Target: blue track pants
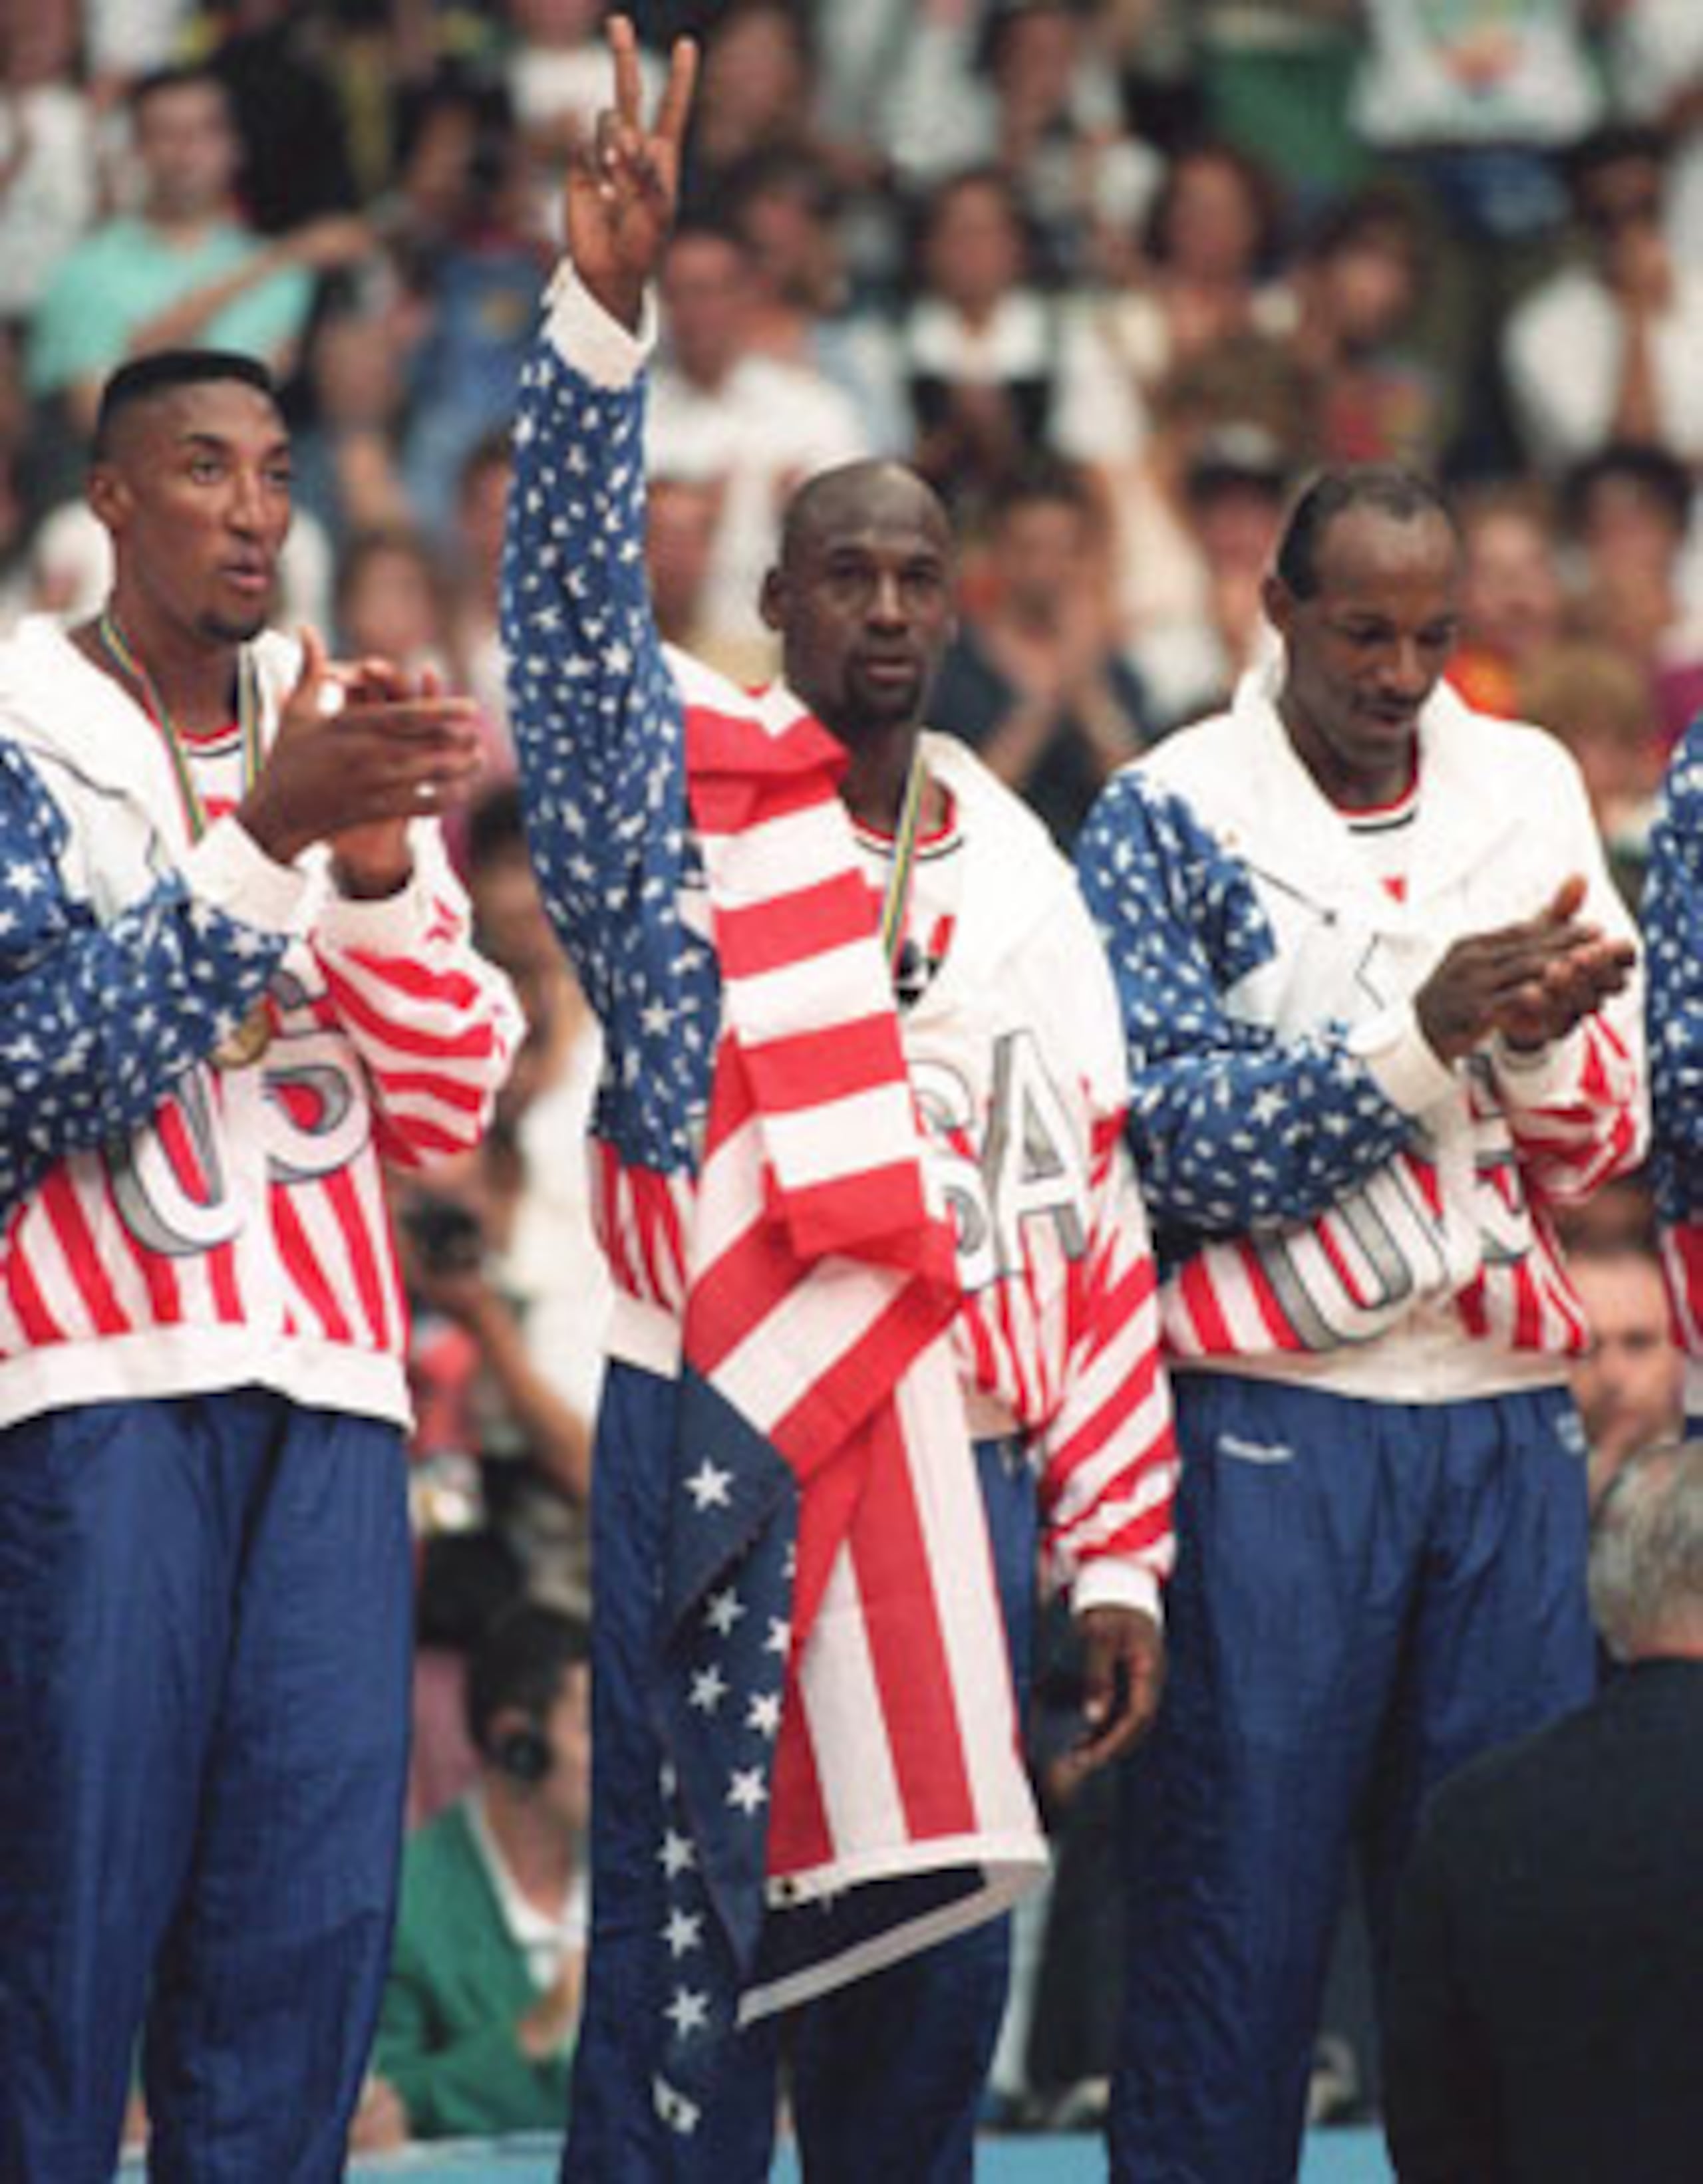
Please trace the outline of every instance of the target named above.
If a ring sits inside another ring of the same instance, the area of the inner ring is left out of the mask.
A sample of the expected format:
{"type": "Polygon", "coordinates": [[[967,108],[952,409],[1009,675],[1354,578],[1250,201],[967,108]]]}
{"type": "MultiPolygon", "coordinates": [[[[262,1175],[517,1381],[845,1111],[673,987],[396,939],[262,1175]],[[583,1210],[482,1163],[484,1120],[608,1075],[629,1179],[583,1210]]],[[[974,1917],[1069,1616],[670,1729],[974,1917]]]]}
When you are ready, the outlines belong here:
{"type": "Polygon", "coordinates": [[[387,1965],[407,1755],[410,1562],[400,1439],[395,1428],[245,1390],[197,1399],[100,1405],[34,1418],[0,1433],[0,2184],[109,2184],[139,2036],[152,2127],[151,2174],[172,2184],[326,2184],[343,2174],[346,2138],[387,1965]]]}
{"type": "Polygon", "coordinates": [[[1126,2184],[1287,2184],[1297,2169],[1310,2059],[1330,1944],[1351,1849],[1361,1852],[1375,1953],[1382,1955],[1395,1885],[1422,1800],[1441,1779],[1479,1752],[1533,1729],[1589,1697],[1594,1653],[1583,1585],[1587,1513],[1583,1440],[1568,1395],[1558,1389],[1430,1407],[1374,1403],[1227,1376],[1181,1373],[1175,1384],[1182,1465],[1177,1569],[1168,1594],[1169,1676],[1159,1725],[1129,1769],[1128,1871],[1131,1903],[1125,2020],[1110,2119],[1114,2176],[1126,2184]]]}

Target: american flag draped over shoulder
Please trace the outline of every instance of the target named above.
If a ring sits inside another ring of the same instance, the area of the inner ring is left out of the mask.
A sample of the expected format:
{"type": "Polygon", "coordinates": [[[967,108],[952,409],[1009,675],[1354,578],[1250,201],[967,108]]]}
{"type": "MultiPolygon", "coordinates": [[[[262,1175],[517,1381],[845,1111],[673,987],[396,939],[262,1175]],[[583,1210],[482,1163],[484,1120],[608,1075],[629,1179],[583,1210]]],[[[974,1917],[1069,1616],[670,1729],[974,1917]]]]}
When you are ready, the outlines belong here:
{"type": "Polygon", "coordinates": [[[1000,1909],[1044,1869],[1044,1851],[1019,1750],[1015,1707],[991,1550],[948,1335],[958,1300],[952,1231],[927,1190],[920,1137],[873,900],[835,787],[845,754],[784,692],[743,702],[714,678],[685,675],[688,771],[723,983],[723,1018],[690,1261],[665,1595],[667,1643],[661,1703],[672,1817],[661,1854],[672,1892],[667,1943],[681,1976],[665,2004],[674,2036],[657,2103],[666,2120],[689,2130],[736,1991],[747,2020],[854,1977],[1000,1909]]]}

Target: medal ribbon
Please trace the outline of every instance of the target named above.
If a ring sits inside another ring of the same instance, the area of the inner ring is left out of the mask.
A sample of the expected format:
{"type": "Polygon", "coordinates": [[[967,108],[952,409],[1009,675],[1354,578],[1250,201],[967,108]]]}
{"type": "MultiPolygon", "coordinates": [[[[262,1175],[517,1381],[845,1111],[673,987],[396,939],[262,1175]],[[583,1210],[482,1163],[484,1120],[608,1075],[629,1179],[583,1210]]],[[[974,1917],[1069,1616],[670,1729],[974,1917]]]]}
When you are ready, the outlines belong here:
{"type": "Polygon", "coordinates": [[[919,736],[912,755],[894,840],[894,861],[884,895],[879,934],[891,975],[896,979],[907,917],[925,777],[919,736]]]}
{"type": "MultiPolygon", "coordinates": [[[[196,783],[188,751],[149,671],[124,636],[109,609],[102,612],[95,627],[103,650],[141,699],[142,707],[157,730],[170,765],[191,842],[200,839],[209,823],[205,805],[196,783]]],[[[245,794],[257,776],[260,762],[260,709],[254,665],[246,648],[238,654],[238,711],[243,754],[241,794],[245,794]]]]}

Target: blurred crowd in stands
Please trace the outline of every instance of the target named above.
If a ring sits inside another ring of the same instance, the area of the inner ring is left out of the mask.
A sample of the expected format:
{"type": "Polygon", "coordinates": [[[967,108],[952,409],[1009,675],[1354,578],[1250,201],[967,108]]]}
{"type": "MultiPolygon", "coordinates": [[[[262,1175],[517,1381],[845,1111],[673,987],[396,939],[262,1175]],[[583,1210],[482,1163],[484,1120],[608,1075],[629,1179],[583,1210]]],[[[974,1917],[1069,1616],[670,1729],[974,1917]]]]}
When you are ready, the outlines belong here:
{"type": "MultiPolygon", "coordinates": [[[[650,572],[663,632],[744,680],[774,666],[755,604],[783,496],[811,470],[864,453],[907,457],[942,492],[963,542],[963,616],[931,710],[1030,800],[1066,846],[1111,770],[1214,706],[1268,642],[1259,586],[1287,497],[1319,461],[1393,457],[1439,472],[1455,494],[1469,563],[1456,679],[1477,707],[1539,722],[1577,753],[1620,879],[1634,902],[1665,759],[1703,694],[1703,5],[1684,0],[634,0],[651,63],[684,31],[706,41],[679,228],[665,262],[650,426],[650,572]]],[[[279,621],[314,622],[340,651],[437,666],[482,705],[493,786],[455,838],[484,944],[522,992],[532,1033],[491,1137],[466,1173],[399,1207],[415,1291],[422,1646],[414,1819],[440,1816],[476,1784],[477,1839],[440,1841],[404,1915],[474,1854],[516,1882],[505,1918],[545,2001],[514,2021],[528,2069],[558,2113],[582,1924],[571,1842],[585,1742],[552,1712],[583,1671],[572,1633],[589,1610],[585,1509],[603,1290],[577,1148],[598,1064],[598,1034],[538,908],[513,790],[496,612],[516,374],[556,255],[566,147],[608,96],[600,0],[8,0],[0,9],[0,629],[27,612],[87,613],[105,593],[105,539],[79,499],[95,396],[111,367],[144,348],[201,341],[263,354],[281,374],[294,436],[297,513],[279,621]],[[524,1597],[547,1669],[465,1664],[524,1597]],[[550,1825],[527,1800],[556,1781],[550,1825]]],[[[1612,1192],[1579,1248],[1605,1329],[1585,1410],[1599,1447],[1629,1447],[1676,1423],[1678,1392],[1639,1195],[1612,1192]]],[[[1106,2025],[1037,1936],[999,2088],[1011,2114],[1069,2115],[1106,2025]]],[[[435,2127],[406,2043],[432,2039],[428,2008],[405,1992],[390,2012],[366,2131],[373,2145],[435,2127]]],[[[1091,1822],[1058,1905],[1092,1904],[1080,1950],[1107,1925],[1091,1822]]],[[[446,2128],[497,2128],[450,2091],[446,2128]]]]}

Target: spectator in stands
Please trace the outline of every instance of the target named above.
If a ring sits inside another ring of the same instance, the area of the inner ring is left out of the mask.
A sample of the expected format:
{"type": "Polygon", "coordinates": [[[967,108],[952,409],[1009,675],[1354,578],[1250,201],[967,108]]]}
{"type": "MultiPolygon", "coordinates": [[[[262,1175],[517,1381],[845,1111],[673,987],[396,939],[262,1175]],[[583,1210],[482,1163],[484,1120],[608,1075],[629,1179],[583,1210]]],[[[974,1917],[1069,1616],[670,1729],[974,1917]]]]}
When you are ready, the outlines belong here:
{"type": "Polygon", "coordinates": [[[1655,131],[1619,125],[1594,133],[1577,148],[1566,162],[1573,210],[1585,244],[1583,254],[1516,304],[1506,322],[1502,355],[1516,425],[1531,460],[1554,476],[1611,441],[1665,447],[1686,464],[1703,460],[1703,377],[1696,365],[1703,348],[1703,269],[1675,257],[1663,228],[1664,145],[1655,131]]]}
{"type": "Polygon", "coordinates": [[[699,94],[682,181],[683,202],[688,220],[723,218],[727,181],[752,156],[783,148],[818,154],[825,148],[816,120],[815,76],[811,10],[791,4],[791,0],[728,0],[704,43],[699,94]]]}
{"type": "Polygon", "coordinates": [[[1401,2184],[1452,2184],[1494,2178],[1516,2184],[1694,2184],[1703,2142],[1703,2072],[1698,2069],[1698,2028],[1703,2016],[1703,1444],[1692,1440],[1630,1457],[1598,1507],[1590,1544],[1589,1591],[1595,1622],[1620,1667],[1593,1704],[1518,1745],[1480,1761],[1444,1785],[1427,1813],[1402,1892],[1389,1992],[1385,2119],[1401,2184]]]}
{"type": "Polygon", "coordinates": [[[1105,779],[1149,740],[1141,682],[1118,645],[1103,515],[1097,499],[1080,475],[1064,465],[1038,464],[1014,476],[997,492],[989,512],[984,608],[964,610],[958,635],[946,654],[930,700],[930,722],[977,749],[985,762],[1045,820],[1062,847],[1069,847],[1105,779]]]}
{"type": "Polygon", "coordinates": [[[1107,425],[1105,407],[1118,398],[1102,352],[1080,320],[1033,281],[1026,231],[1009,177],[995,166],[961,172],[940,186],[923,206],[916,248],[916,293],[899,326],[900,365],[912,413],[914,465],[965,523],[972,525],[993,493],[1037,451],[1085,454],[1107,425]]]}
{"type": "Polygon", "coordinates": [[[547,1607],[525,1604],[500,1618],[475,1648],[465,1690],[467,1728],[480,1759],[475,1787],[409,1839],[405,1847],[399,1924],[374,2053],[375,2075],[397,2095],[409,2139],[423,2140],[559,2128],[566,2111],[570,2065],[578,2020],[586,1935],[583,1842],[589,1813],[590,1756],[589,1645],[583,1624],[547,1607]]]}
{"type": "Polygon", "coordinates": [[[1572,752],[1580,769],[1613,876],[1629,905],[1635,909],[1641,894],[1656,805],[1667,753],[1650,677],[1640,662],[1622,648],[1601,639],[1576,637],[1549,646],[1533,656],[1518,678],[1516,713],[1555,733],[1572,752]]]}
{"type": "Polygon", "coordinates": [[[753,295],[747,340],[764,355],[819,372],[843,391],[857,409],[862,434],[872,453],[902,455],[909,448],[911,424],[884,320],[854,300],[845,266],[846,200],[823,156],[804,148],[781,146],[752,154],[729,173],[724,182],[727,219],[748,248],[753,295]]]}
{"type": "MultiPolygon", "coordinates": [[[[1291,301],[1274,277],[1279,270],[1281,216],[1276,187],[1259,163],[1229,145],[1204,142],[1181,151],[1172,160],[1144,224],[1141,269],[1101,317],[1103,332],[1131,393],[1138,420],[1149,415],[1160,386],[1192,359],[1253,335],[1279,336],[1287,332],[1292,315],[1291,301]]],[[[1100,447],[1111,450],[1103,426],[1100,447]]]]}
{"type": "Polygon", "coordinates": [[[60,260],[31,322],[29,386],[42,406],[42,421],[63,430],[65,490],[92,429],[101,384],[112,366],[146,351],[201,342],[256,355],[282,376],[293,365],[313,298],[313,276],[361,261],[374,248],[371,233],[359,219],[330,214],[265,243],[241,220],[234,193],[242,150],[223,84],[204,67],[165,70],[139,81],[129,100],[140,189],[137,209],[96,226],[60,260]]]}
{"type": "Polygon", "coordinates": [[[1459,641],[1448,671],[1448,679],[1473,709],[1506,718],[1520,712],[1519,676],[1561,638],[1567,621],[1567,600],[1561,563],[1556,516],[1550,497],[1536,480],[1504,481],[1481,485],[1461,494],[1458,509],[1463,555],[1459,641]]]}
{"type": "Polygon", "coordinates": [[[1092,11],[1075,0],[999,0],[984,26],[980,59],[986,87],[980,139],[963,164],[991,160],[1009,177],[1031,237],[1036,278],[1048,287],[1099,282],[1130,273],[1135,259],[1133,240],[1162,185],[1164,164],[1159,154],[1128,132],[1092,11]]]}
{"type": "Polygon", "coordinates": [[[322,7],[299,0],[216,0],[203,17],[211,70],[226,88],[243,156],[239,194],[245,213],[260,233],[284,234],[319,215],[355,209],[359,196],[349,142],[349,119],[322,7]]]}
{"type": "Polygon", "coordinates": [[[1271,640],[1260,599],[1292,482],[1290,465],[1281,445],[1265,426],[1248,421],[1209,427],[1189,448],[1184,460],[1179,506],[1182,532],[1203,581],[1197,596],[1176,612],[1151,620],[1131,640],[1128,649],[1145,688],[1149,725],[1156,735],[1223,707],[1242,674],[1265,655],[1271,640]]]}
{"type": "Polygon", "coordinates": [[[1199,629],[1214,620],[1214,571],[1209,566],[1189,497],[1189,480],[1203,452],[1238,445],[1243,451],[1228,468],[1247,474],[1263,469],[1273,474],[1304,468],[1316,443],[1315,383],[1282,340],[1246,335],[1216,344],[1170,372],[1153,394],[1151,425],[1134,454],[1114,460],[1107,451],[1108,435],[1088,457],[1111,508],[1119,611],[1123,632],[1138,647],[1182,624],[1199,629]]]}
{"type": "Polygon", "coordinates": [[[303,354],[297,393],[305,413],[295,442],[298,504],[315,519],[335,550],[357,531],[407,526],[416,516],[401,466],[409,354],[420,332],[422,310],[391,283],[383,282],[371,294],[341,297],[315,319],[303,354]]]}
{"type": "Polygon", "coordinates": [[[591,1228],[589,1173],[572,1151],[583,1138],[602,1054],[599,1030],[544,915],[528,855],[516,792],[508,784],[487,791],[472,811],[465,838],[466,878],[480,946],[511,978],[528,1028],[486,1141],[475,1159],[435,1178],[429,1195],[399,1188],[405,1271],[417,1318],[416,1343],[431,1342],[444,1321],[468,1338],[470,1374],[461,1400],[461,1441],[478,1463],[484,1505],[493,1523],[520,1555],[530,1591],[582,1613],[589,1607],[589,1427],[600,1384],[609,1283],[591,1228]]]}
{"type": "Polygon", "coordinates": [[[14,0],[0,18],[0,325],[17,331],[32,311],[60,259],[91,225],[98,209],[98,172],[94,110],[75,70],[81,16],[75,0],[14,0]]]}
{"type": "Polygon", "coordinates": [[[1319,379],[1320,454],[1326,461],[1396,460],[1426,468],[1435,465],[1449,437],[1449,404],[1443,375],[1416,343],[1414,322],[1426,276],[1426,234],[1409,198],[1390,189],[1371,187],[1325,213],[1307,237],[1291,280],[1298,317],[1291,338],[1298,356],[1319,379]]]}
{"type": "Polygon", "coordinates": [[[495,779],[513,771],[513,752],[507,726],[506,663],[498,627],[498,598],[506,502],[514,463],[506,429],[478,440],[462,462],[456,488],[450,550],[452,646],[468,688],[493,735],[487,755],[495,779]]]}
{"type": "Polygon", "coordinates": [[[1694,504],[1691,480],[1684,464],[1669,450],[1656,446],[1613,444],[1585,459],[1567,474],[1563,490],[1563,525],[1571,554],[1576,621],[1585,632],[1622,647],[1651,677],[1661,738],[1669,747],[1678,741],[1703,703],[1703,606],[1687,594],[1685,554],[1694,504]]]}
{"type": "Polygon", "coordinates": [[[789,489],[809,474],[867,452],[857,411],[844,393],[818,370],[753,354],[748,342],[756,298],[749,248],[729,227],[683,224],[672,238],[658,285],[665,357],[651,380],[645,444],[649,471],[715,482],[721,493],[721,512],[703,615],[715,641],[760,645],[765,634],[755,603],[777,547],[779,507],[789,489]]]}
{"type": "Polygon", "coordinates": [[[428,537],[416,529],[394,527],[363,531],[351,539],[338,560],[334,593],[334,626],[340,650],[350,658],[377,655],[393,658],[416,675],[425,669],[445,677],[452,672],[447,619],[448,593],[443,569],[428,537]]]}
{"type": "Polygon", "coordinates": [[[1659,1258],[1651,1241],[1626,1239],[1571,1248],[1567,1268],[1590,1324],[1591,1346],[1575,1365],[1572,1384],[1587,1436],[1592,1502],[1595,1503],[1628,1456],[1677,1436],[1683,1428],[1682,1361],[1672,1337],[1667,1293],[1659,1258]]]}
{"type": "Polygon", "coordinates": [[[460,139],[451,120],[449,152],[463,154],[458,178],[446,175],[437,232],[427,248],[412,253],[412,289],[423,308],[421,336],[410,355],[408,404],[403,450],[404,471],[416,518],[436,530],[448,527],[461,465],[482,440],[506,427],[516,399],[520,362],[550,264],[549,242],[533,225],[528,152],[504,100],[482,94],[461,117],[460,139]]]}

